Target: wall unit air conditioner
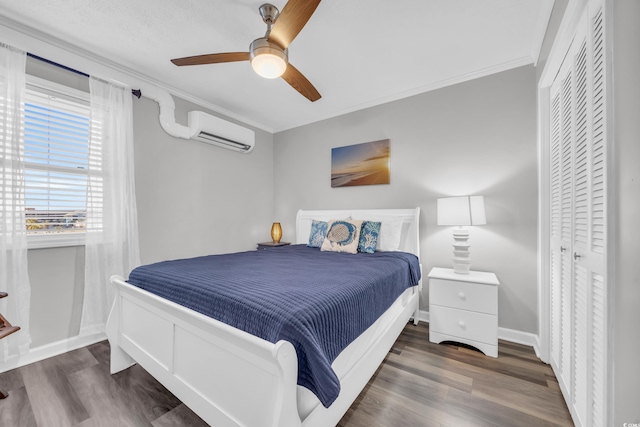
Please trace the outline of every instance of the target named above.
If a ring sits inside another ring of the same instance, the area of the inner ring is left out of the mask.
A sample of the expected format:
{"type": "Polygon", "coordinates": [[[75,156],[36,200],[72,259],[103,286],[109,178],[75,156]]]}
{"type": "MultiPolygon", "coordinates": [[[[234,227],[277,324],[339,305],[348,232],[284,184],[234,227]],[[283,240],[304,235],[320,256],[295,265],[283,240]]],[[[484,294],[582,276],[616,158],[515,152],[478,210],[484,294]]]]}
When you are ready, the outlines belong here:
{"type": "Polygon", "coordinates": [[[255,133],[254,131],[200,111],[190,111],[188,114],[188,126],[191,132],[190,139],[245,153],[249,152],[254,148],[255,142],[255,133]]]}

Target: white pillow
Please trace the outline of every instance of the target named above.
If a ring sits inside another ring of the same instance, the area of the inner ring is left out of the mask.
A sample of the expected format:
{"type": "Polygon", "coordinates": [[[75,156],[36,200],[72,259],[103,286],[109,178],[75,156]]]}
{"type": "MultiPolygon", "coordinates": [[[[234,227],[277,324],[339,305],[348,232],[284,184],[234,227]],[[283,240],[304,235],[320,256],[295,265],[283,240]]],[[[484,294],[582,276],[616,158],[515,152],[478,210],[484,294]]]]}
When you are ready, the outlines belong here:
{"type": "Polygon", "coordinates": [[[403,222],[403,218],[391,216],[377,215],[369,215],[363,220],[381,222],[380,231],[376,248],[376,251],[396,251],[399,249],[403,222]]]}

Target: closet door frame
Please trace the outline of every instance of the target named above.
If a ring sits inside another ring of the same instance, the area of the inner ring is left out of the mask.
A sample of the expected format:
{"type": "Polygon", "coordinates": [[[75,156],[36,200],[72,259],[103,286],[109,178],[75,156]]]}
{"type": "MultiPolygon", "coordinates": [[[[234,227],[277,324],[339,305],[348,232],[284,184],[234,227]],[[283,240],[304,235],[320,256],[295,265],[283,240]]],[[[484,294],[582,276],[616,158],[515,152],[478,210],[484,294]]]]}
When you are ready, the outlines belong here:
{"type": "MultiPolygon", "coordinates": [[[[583,15],[591,6],[601,4],[605,14],[605,46],[607,59],[606,68],[606,86],[612,88],[611,56],[612,48],[611,0],[570,0],[555,39],[548,59],[538,84],[538,142],[539,164],[539,190],[538,265],[538,308],[539,330],[538,355],[546,364],[551,362],[551,288],[550,284],[551,270],[551,218],[550,214],[551,204],[551,169],[550,165],[551,153],[551,87],[559,73],[565,59],[571,49],[583,15]]],[[[605,267],[607,288],[606,325],[607,330],[605,349],[609,363],[613,359],[613,341],[612,326],[614,294],[615,287],[613,269],[605,267]]],[[[613,390],[612,386],[613,370],[611,363],[607,364],[605,391],[606,396],[604,404],[605,410],[604,418],[610,426],[613,422],[613,390]]],[[[606,94],[606,119],[609,124],[606,131],[607,147],[607,158],[612,159],[614,141],[611,123],[613,123],[611,89],[606,94]]],[[[614,265],[614,254],[610,243],[614,228],[613,215],[608,216],[606,226],[606,266],[614,265]]],[[[612,196],[615,192],[612,168],[607,167],[607,200],[606,209],[610,212],[615,203],[612,196]]]]}

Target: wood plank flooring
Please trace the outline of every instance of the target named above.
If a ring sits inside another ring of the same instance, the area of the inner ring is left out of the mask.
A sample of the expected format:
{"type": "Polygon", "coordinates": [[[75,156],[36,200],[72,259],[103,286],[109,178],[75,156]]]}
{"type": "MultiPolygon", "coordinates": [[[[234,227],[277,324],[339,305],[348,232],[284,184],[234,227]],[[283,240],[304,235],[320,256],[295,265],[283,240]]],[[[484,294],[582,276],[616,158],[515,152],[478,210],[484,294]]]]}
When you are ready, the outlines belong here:
{"type": "MultiPolygon", "coordinates": [[[[339,427],[455,426],[573,426],[556,380],[550,367],[540,362],[530,347],[500,341],[498,358],[492,358],[465,346],[452,344],[432,344],[428,342],[428,323],[417,325],[408,324],[374,377],[339,423],[339,427]]],[[[0,374],[0,389],[9,393],[9,398],[0,401],[0,426],[23,427],[80,427],[207,426],[204,422],[138,365],[114,375],[109,375],[109,344],[105,341],[46,360],[0,374]]]]}

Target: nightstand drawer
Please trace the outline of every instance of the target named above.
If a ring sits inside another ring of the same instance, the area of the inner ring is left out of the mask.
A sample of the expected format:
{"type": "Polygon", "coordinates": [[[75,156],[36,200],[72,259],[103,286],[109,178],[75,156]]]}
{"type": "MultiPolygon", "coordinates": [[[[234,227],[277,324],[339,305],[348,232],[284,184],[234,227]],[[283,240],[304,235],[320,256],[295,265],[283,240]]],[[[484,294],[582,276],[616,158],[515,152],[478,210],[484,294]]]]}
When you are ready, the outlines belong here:
{"type": "Polygon", "coordinates": [[[497,312],[497,287],[493,285],[486,285],[474,283],[458,281],[430,278],[429,299],[432,305],[433,304],[495,315],[497,312]]]}
{"type": "Polygon", "coordinates": [[[497,345],[497,316],[445,307],[434,305],[430,305],[430,330],[444,334],[491,344],[497,345]]]}

